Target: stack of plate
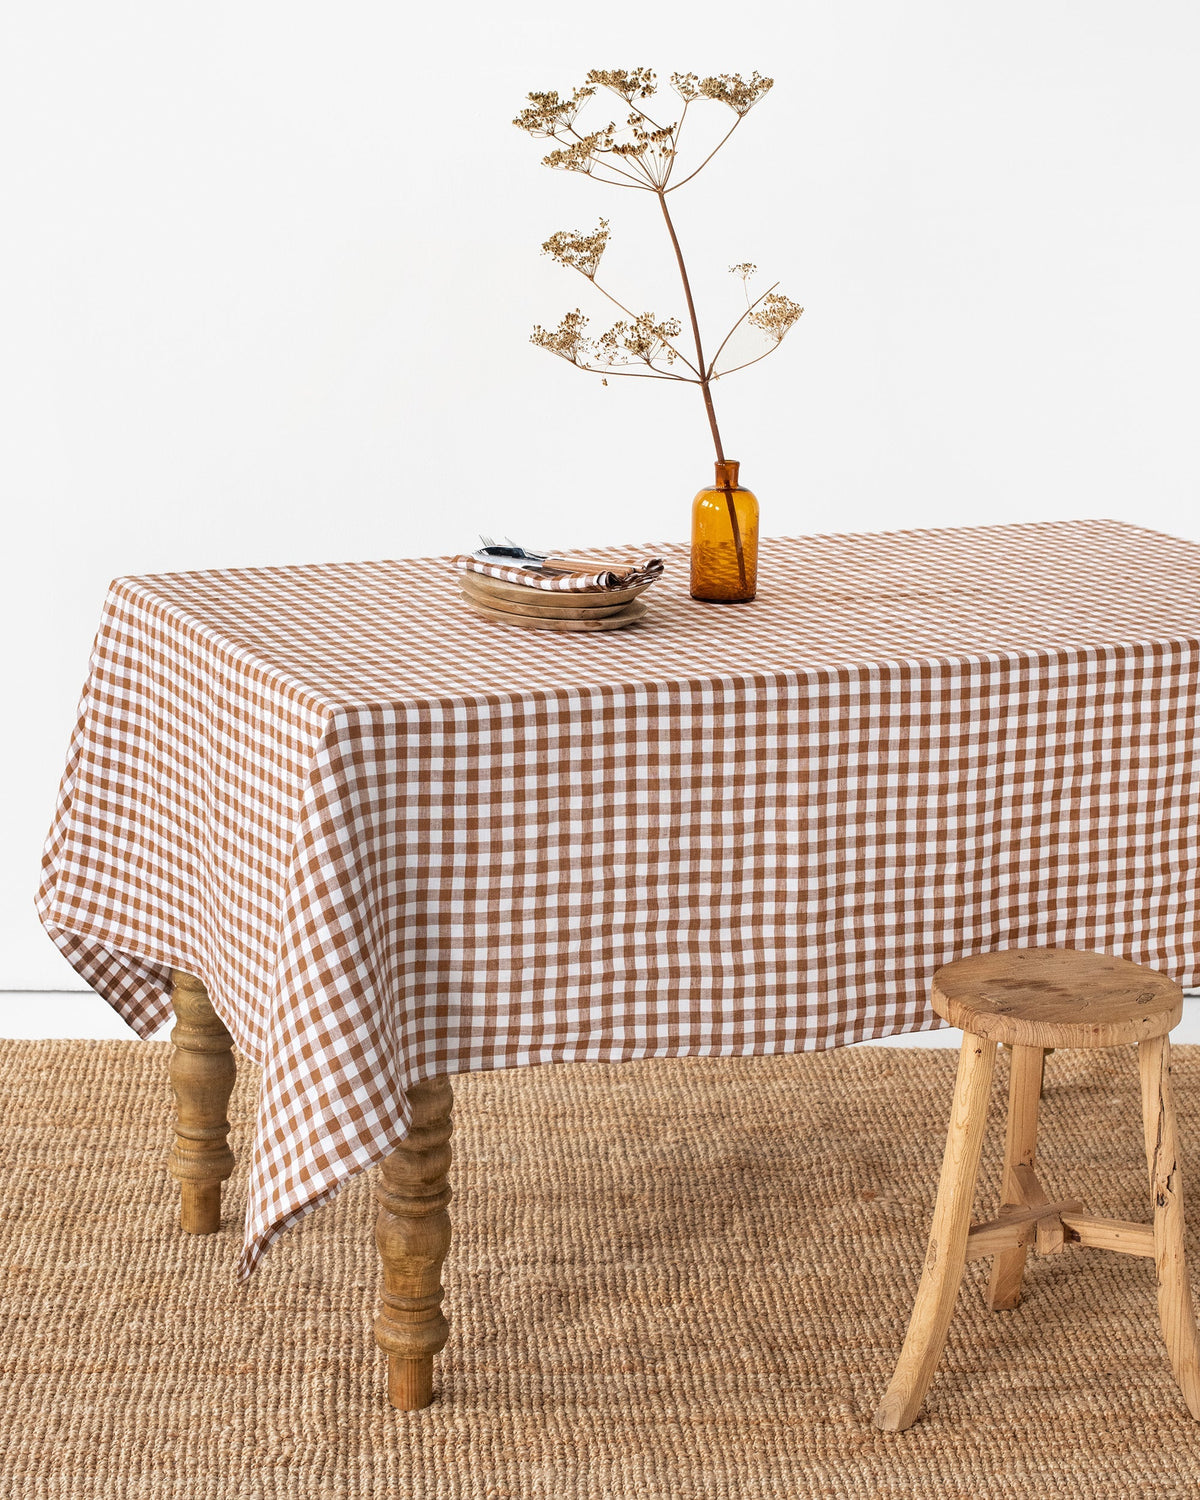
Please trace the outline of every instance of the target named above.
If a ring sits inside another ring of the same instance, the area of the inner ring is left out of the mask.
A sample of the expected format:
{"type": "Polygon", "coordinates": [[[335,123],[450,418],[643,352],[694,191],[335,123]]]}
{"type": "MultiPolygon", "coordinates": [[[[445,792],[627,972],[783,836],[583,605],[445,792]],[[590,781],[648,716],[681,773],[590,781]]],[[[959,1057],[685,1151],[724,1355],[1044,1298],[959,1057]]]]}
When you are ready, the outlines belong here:
{"type": "Polygon", "coordinates": [[[459,577],[464,600],[473,611],[494,621],[526,628],[559,631],[599,631],[620,629],[633,624],[645,614],[647,605],[636,597],[647,588],[653,580],[624,589],[599,592],[551,590],[511,583],[478,573],[462,572],[459,577]]]}

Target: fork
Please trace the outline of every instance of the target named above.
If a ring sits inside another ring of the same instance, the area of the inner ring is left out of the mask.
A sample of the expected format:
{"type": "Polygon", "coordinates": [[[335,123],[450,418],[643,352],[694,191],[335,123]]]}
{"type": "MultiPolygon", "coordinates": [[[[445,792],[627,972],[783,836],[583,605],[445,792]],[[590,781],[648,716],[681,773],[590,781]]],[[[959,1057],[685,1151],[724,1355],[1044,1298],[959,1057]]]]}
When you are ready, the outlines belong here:
{"type": "Polygon", "coordinates": [[[542,554],[519,547],[509,538],[505,538],[505,544],[498,543],[492,538],[481,534],[480,539],[484,549],[502,557],[507,557],[518,563],[523,562],[555,572],[606,572],[620,566],[609,560],[598,559],[563,557],[551,554],[542,554]]]}
{"type": "Polygon", "coordinates": [[[480,539],[484,550],[491,551],[503,556],[507,556],[519,561],[526,561],[541,565],[550,554],[540,554],[521,547],[516,544],[509,538],[505,538],[504,543],[498,543],[494,538],[481,534],[480,539]]]}

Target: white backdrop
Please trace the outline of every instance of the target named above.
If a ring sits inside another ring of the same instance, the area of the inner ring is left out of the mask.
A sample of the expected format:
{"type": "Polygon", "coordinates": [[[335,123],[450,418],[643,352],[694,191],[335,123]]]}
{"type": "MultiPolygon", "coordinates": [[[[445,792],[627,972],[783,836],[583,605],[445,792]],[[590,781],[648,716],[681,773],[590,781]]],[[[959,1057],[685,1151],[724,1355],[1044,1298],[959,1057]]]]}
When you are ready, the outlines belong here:
{"type": "Polygon", "coordinates": [[[27,0],[10,8],[0,60],[2,479],[6,501],[4,840],[0,989],[79,987],[31,915],[37,863],[105,584],[115,573],[458,551],[483,530],[559,545],[684,536],[691,494],[712,472],[698,393],[624,380],[603,388],[526,343],[532,322],[554,323],[590,289],[537,252],[549,232],[612,220],[611,272],[636,306],[682,313],[653,201],[539,168],[539,146],[508,124],[530,89],[568,89],[590,66],[771,73],[778,83],[706,173],[672,199],[706,307],[737,311],[728,263],[753,259],[808,310],[778,356],[718,387],[726,445],[759,495],[768,534],[1108,515],[1199,538],[1196,416],[1200,406],[1200,10],[1193,1],[972,4],[888,0],[593,7],[472,1],[439,10],[391,2],[27,0]]]}

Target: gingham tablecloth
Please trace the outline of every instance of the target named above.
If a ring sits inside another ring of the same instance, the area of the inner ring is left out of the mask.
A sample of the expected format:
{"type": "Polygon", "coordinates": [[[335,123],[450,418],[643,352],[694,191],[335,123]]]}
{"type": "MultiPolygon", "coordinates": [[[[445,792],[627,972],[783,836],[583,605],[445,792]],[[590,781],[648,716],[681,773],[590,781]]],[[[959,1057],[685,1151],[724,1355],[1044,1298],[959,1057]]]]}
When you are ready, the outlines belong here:
{"type": "Polygon", "coordinates": [[[1200,546],[1109,521],[1082,522],[770,540],[762,545],[758,602],[724,607],[690,601],[684,548],[651,546],[668,564],[641,625],[620,633],[554,634],[493,625],[465,608],[446,560],[210,571],[117,580],[108,595],[45,861],[41,919],[71,963],[143,1035],[165,1018],[171,966],[199,975],[240,1048],[265,1068],[252,1161],[243,1275],[274,1237],[405,1136],[407,1085],[433,1074],[576,1060],[811,1050],[935,1024],[924,999],[931,970],[961,954],[1028,943],[1109,950],[1196,983],[1200,804],[1196,733],[1200,546]]]}

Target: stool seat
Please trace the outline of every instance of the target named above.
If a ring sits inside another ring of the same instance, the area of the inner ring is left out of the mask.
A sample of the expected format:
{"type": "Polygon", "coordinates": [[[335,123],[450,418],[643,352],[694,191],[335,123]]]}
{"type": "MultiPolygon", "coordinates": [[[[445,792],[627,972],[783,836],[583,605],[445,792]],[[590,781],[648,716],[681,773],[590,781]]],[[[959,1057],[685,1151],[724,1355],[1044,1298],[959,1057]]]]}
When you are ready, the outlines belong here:
{"type": "Polygon", "coordinates": [[[1110,955],[1072,950],[1014,949],[980,954],[952,962],[939,970],[932,983],[931,1004],[936,1013],[964,1032],[1012,1046],[1036,1046],[1042,1048],[1107,1048],[1167,1035],[1182,1019],[1183,989],[1161,973],[1110,955]]]}

